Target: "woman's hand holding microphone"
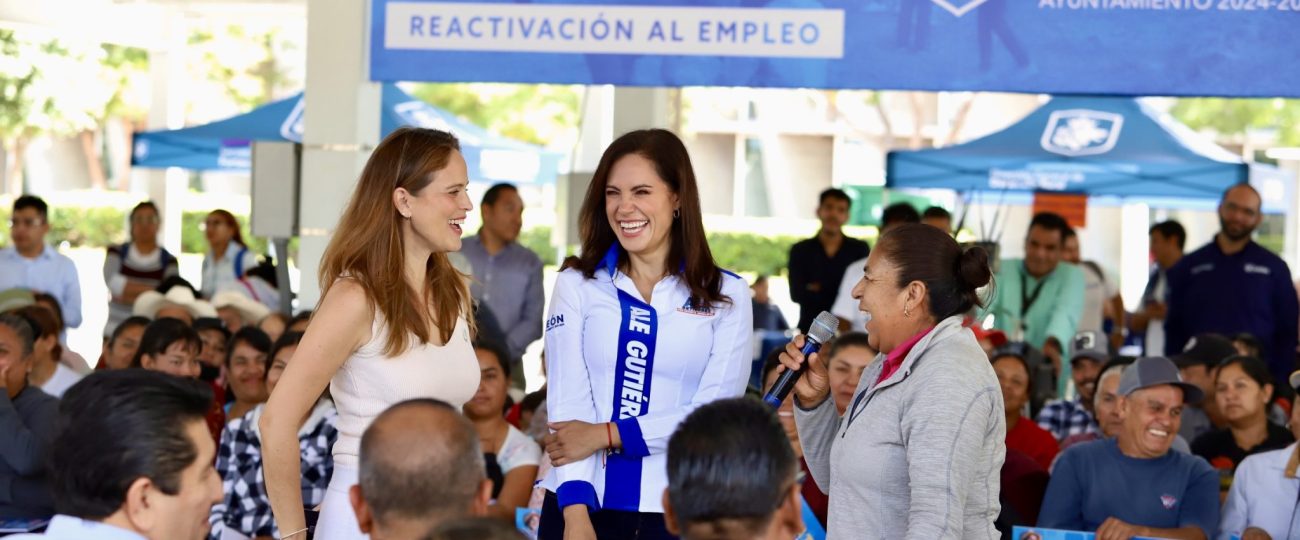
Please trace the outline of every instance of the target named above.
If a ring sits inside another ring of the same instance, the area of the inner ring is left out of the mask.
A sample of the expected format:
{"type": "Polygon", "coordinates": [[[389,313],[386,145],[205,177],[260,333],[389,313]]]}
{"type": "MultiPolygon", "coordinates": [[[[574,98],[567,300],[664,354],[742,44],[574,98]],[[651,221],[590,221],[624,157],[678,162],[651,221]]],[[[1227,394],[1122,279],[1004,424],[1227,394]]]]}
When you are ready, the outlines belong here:
{"type": "Polygon", "coordinates": [[[805,362],[809,365],[795,385],[793,392],[798,406],[805,409],[815,408],[830,396],[830,387],[827,366],[819,353],[813,353],[807,357],[801,352],[806,340],[805,335],[797,335],[794,340],[786,345],[779,358],[784,370],[799,370],[805,362]]]}

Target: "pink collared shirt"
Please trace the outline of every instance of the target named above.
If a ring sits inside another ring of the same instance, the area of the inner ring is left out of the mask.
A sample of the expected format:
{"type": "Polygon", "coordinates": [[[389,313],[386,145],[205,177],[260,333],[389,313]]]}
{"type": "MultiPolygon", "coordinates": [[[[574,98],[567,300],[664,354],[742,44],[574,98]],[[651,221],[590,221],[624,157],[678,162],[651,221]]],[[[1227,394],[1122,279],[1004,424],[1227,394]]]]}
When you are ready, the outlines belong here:
{"type": "Polygon", "coordinates": [[[881,373],[876,383],[878,385],[897,372],[906,356],[915,346],[918,342],[932,331],[936,327],[932,326],[915,335],[888,353],[885,359],[881,373]]]}

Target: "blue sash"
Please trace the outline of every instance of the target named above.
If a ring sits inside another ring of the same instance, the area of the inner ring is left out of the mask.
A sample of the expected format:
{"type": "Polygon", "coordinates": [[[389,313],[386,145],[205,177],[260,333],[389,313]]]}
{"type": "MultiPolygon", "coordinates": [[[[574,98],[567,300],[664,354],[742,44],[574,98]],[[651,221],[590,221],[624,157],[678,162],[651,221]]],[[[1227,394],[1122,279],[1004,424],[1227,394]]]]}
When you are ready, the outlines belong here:
{"type": "MultiPolygon", "coordinates": [[[[617,290],[621,311],[618,346],[615,352],[616,364],[613,398],[613,413],[611,421],[640,417],[648,413],[657,333],[657,313],[653,307],[621,290],[617,290]]],[[[605,473],[606,480],[602,507],[618,510],[637,511],[640,505],[642,458],[615,453],[608,455],[605,473]]]]}

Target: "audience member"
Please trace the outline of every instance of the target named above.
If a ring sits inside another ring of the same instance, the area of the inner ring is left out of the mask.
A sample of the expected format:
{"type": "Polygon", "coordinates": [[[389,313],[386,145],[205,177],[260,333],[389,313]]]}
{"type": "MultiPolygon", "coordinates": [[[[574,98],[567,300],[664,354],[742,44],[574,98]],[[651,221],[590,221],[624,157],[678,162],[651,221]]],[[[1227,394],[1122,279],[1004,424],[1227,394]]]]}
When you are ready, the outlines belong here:
{"type": "Polygon", "coordinates": [[[1003,331],[994,329],[986,329],[970,320],[967,325],[971,330],[986,355],[991,356],[994,351],[1004,346],[1008,343],[1008,339],[1006,335],[1003,331]]]}
{"type": "Polygon", "coordinates": [[[1267,416],[1273,390],[1272,379],[1266,364],[1256,357],[1235,356],[1222,361],[1216,370],[1214,398],[1227,423],[1227,427],[1202,434],[1192,442],[1192,453],[1203,458],[1220,472],[1220,491],[1227,491],[1231,484],[1236,467],[1245,457],[1262,452],[1284,448],[1295,440],[1288,429],[1268,421],[1267,416]]]}
{"type": "Polygon", "coordinates": [[[1073,228],[1068,228],[1064,238],[1062,260],[1075,265],[1083,272],[1085,287],[1083,307],[1076,332],[1092,332],[1100,336],[1109,335],[1109,346],[1109,350],[1117,350],[1123,345],[1126,312],[1120,295],[1118,279],[1107,274],[1095,261],[1081,259],[1080,237],[1073,228]],[[1113,321],[1109,334],[1105,331],[1106,319],[1113,321]]]}
{"type": "Polygon", "coordinates": [[[1261,345],[1258,339],[1248,332],[1241,332],[1232,337],[1232,342],[1234,347],[1239,355],[1260,358],[1261,350],[1261,345]]]}
{"type": "MultiPolygon", "coordinates": [[[[228,538],[231,532],[248,537],[279,537],[282,532],[276,527],[263,480],[262,442],[258,422],[266,405],[260,403],[244,416],[233,418],[223,429],[215,466],[223,481],[224,500],[212,508],[211,517],[213,540],[228,538]]],[[[311,509],[321,504],[333,471],[332,446],[338,435],[336,410],[329,398],[322,396],[304,419],[298,431],[302,469],[302,488],[304,507],[311,509]]],[[[273,391],[287,366],[294,358],[303,334],[290,332],[276,341],[265,361],[265,382],[268,392],[273,391]]]]}
{"type": "MultiPolygon", "coordinates": [[[[56,327],[56,335],[61,343],[66,341],[66,326],[61,306],[56,298],[45,292],[34,292],[33,297],[36,305],[44,308],[53,316],[56,327]]],[[[58,362],[80,375],[88,374],[91,369],[84,357],[66,346],[61,346],[57,358],[58,362]]]]}
{"type": "Polygon", "coordinates": [[[800,314],[797,326],[801,332],[807,332],[812,321],[820,313],[831,309],[834,303],[846,270],[856,261],[864,259],[869,253],[870,249],[866,242],[846,236],[842,228],[848,221],[852,202],[848,194],[838,188],[830,188],[821,192],[816,214],[821,226],[816,236],[796,243],[790,248],[788,271],[791,299],[800,306],[800,314]]]}
{"type": "Polygon", "coordinates": [[[358,483],[351,488],[350,497],[361,531],[374,540],[419,540],[443,522],[464,517],[486,515],[493,483],[486,476],[482,452],[474,426],[447,403],[431,399],[416,399],[397,403],[378,416],[365,431],[361,441],[358,483]]]}
{"type": "MultiPolygon", "coordinates": [[[[815,517],[823,527],[827,524],[827,518],[829,502],[828,495],[819,488],[813,479],[803,455],[803,452],[794,418],[794,408],[793,397],[787,396],[777,411],[777,416],[798,461],[800,469],[797,479],[800,485],[800,492],[804,501],[809,507],[815,517]]],[[[777,369],[781,364],[779,358],[781,349],[771,351],[765,360],[763,371],[763,391],[768,390],[777,380],[780,373],[777,369]]]]}
{"type": "Polygon", "coordinates": [[[481,342],[474,347],[481,373],[478,389],[473,398],[462,407],[465,416],[473,423],[482,447],[487,476],[492,482],[492,503],[488,509],[489,515],[513,521],[516,508],[526,506],[534,483],[537,478],[538,465],[541,461],[542,449],[538,444],[506,421],[504,415],[511,370],[507,349],[499,344],[481,342]]]}
{"type": "Polygon", "coordinates": [[[27,373],[31,368],[36,336],[35,323],[24,312],[0,314],[0,487],[0,520],[47,518],[53,514],[55,505],[49,490],[45,458],[55,435],[58,400],[29,383],[27,373]]]}
{"type": "Polygon", "coordinates": [[[521,360],[527,347],[542,336],[544,306],[541,259],[518,241],[522,226],[524,203],[515,186],[505,183],[499,183],[490,187],[484,194],[480,208],[483,223],[477,234],[464,239],[460,253],[471,263],[474,280],[471,284],[472,295],[490,308],[505,334],[505,345],[513,375],[512,386],[523,390],[525,380],[521,360]]]}
{"type": "Polygon", "coordinates": [[[856,331],[843,334],[833,340],[825,354],[828,359],[828,374],[831,391],[837,409],[841,415],[847,410],[859,385],[863,373],[875,360],[879,354],[869,343],[867,333],[856,331]]]}
{"type": "Polygon", "coordinates": [[[201,339],[201,346],[198,356],[200,367],[200,379],[212,383],[218,400],[224,403],[226,394],[224,390],[228,375],[225,371],[228,344],[231,338],[231,332],[227,330],[223,321],[218,318],[205,317],[195,320],[192,326],[201,339]]]}
{"type": "Polygon", "coordinates": [[[30,306],[35,304],[35,298],[34,294],[31,290],[20,287],[6,289],[0,292],[0,313],[11,311],[24,307],[30,306]]]}
{"type": "MultiPolygon", "coordinates": [[[[1300,479],[1295,478],[1296,463],[1300,463],[1300,454],[1296,442],[1283,449],[1261,453],[1245,458],[1238,466],[1225,503],[1216,540],[1230,540],[1235,537],[1244,540],[1273,539],[1278,540],[1296,538],[1300,533],[1300,523],[1297,523],[1296,498],[1300,488],[1300,479]]],[[[1293,407],[1289,421],[1289,428],[1294,437],[1300,438],[1300,407],[1293,407]]],[[[1290,383],[1293,390],[1300,385],[1300,372],[1291,374],[1290,383]]]]}
{"type": "MultiPolygon", "coordinates": [[[[181,320],[165,317],[154,321],[147,326],[141,338],[141,342],[131,366],[161,372],[176,376],[201,380],[201,363],[196,358],[202,347],[202,343],[197,333],[181,320]]],[[[221,432],[225,424],[224,401],[217,398],[215,391],[206,419],[213,441],[219,441],[221,432]]]]}
{"type": "Polygon", "coordinates": [[[131,367],[131,362],[137,351],[145,329],[151,321],[147,318],[136,316],[131,316],[121,322],[114,330],[104,346],[100,361],[95,369],[125,369],[131,367]]]}
{"type": "Polygon", "coordinates": [[[156,320],[166,318],[178,319],[188,325],[193,324],[196,319],[203,318],[216,318],[218,315],[215,309],[207,302],[196,298],[189,286],[173,286],[164,293],[156,291],[149,291],[142,293],[138,296],[133,309],[133,314],[156,320]]]}
{"type": "Polygon", "coordinates": [[[224,362],[227,378],[233,401],[225,406],[226,419],[241,418],[255,407],[265,402],[269,392],[266,383],[268,355],[272,347],[272,342],[266,334],[255,327],[241,328],[230,340],[224,362]]]}
{"type": "Polygon", "coordinates": [[[1000,385],[1005,407],[1006,427],[1005,443],[1007,448],[1021,452],[1031,457],[1045,470],[1050,467],[1058,451],[1058,443],[1049,432],[1040,427],[1025,416],[1032,390],[1028,360],[1023,355],[1015,354],[1008,348],[994,354],[991,361],[1000,385]]]}
{"type": "Polygon", "coordinates": [[[212,505],[221,499],[221,483],[212,466],[216,449],[204,430],[203,415],[212,398],[206,387],[198,382],[140,370],[98,371],[68,391],[58,412],[61,429],[50,456],[54,495],[59,511],[43,535],[18,535],[11,540],[104,540],[108,539],[199,540],[207,533],[205,517],[212,505]]]}
{"type": "Polygon", "coordinates": [[[254,325],[267,316],[270,312],[269,308],[240,290],[224,290],[217,293],[211,300],[212,307],[217,310],[218,316],[225,324],[226,328],[232,332],[236,332],[246,325],[254,325]]]}
{"type": "Polygon", "coordinates": [[[43,307],[32,305],[14,312],[33,323],[34,341],[27,378],[28,382],[50,395],[57,398],[62,396],[67,389],[80,380],[84,376],[59,362],[63,347],[59,342],[58,326],[55,314],[43,307]]]}
{"type": "Polygon", "coordinates": [[[229,211],[217,209],[211,212],[204,221],[204,232],[209,248],[203,262],[201,293],[206,298],[213,298],[218,292],[243,287],[241,281],[245,279],[247,272],[258,265],[257,255],[247,245],[243,238],[239,223],[229,211]]]}
{"type": "Polygon", "coordinates": [[[740,540],[744,539],[789,540],[804,532],[795,458],[782,427],[769,407],[759,401],[747,398],[733,398],[708,403],[695,410],[680,424],[668,443],[668,485],[663,494],[664,518],[668,531],[684,540],[740,540]]]}
{"type": "MultiPolygon", "coordinates": [[[[830,308],[831,312],[841,319],[839,331],[864,331],[867,315],[858,308],[858,303],[852,293],[855,286],[862,276],[862,270],[868,260],[865,253],[862,258],[849,263],[841,278],[834,302],[830,308]]],[[[900,202],[887,206],[882,212],[880,230],[880,236],[897,225],[921,222],[921,216],[910,203],[900,202]]]]}
{"type": "Polygon", "coordinates": [[[1170,220],[1153,225],[1149,231],[1150,253],[1155,262],[1141,300],[1140,308],[1132,314],[1129,324],[1132,331],[1143,336],[1144,353],[1151,356],[1166,354],[1164,321],[1167,313],[1167,297],[1168,291],[1167,272],[1182,258],[1186,240],[1186,232],[1182,225],[1175,221],[1170,220]]]}
{"type": "Polygon", "coordinates": [[[290,317],[281,312],[276,311],[270,313],[257,322],[257,327],[267,334],[271,338],[273,342],[278,340],[286,331],[290,322],[290,317]]]}
{"type": "Polygon", "coordinates": [[[1261,340],[1263,356],[1275,380],[1284,380],[1296,366],[1296,352],[1300,307],[1288,267],[1282,259],[1250,238],[1262,219],[1260,194],[1246,182],[1226,189],[1218,209],[1221,228],[1213,242],[1187,255],[1168,271],[1168,312],[1165,325],[1167,337],[1166,350],[1171,354],[1182,350],[1191,336],[1206,332],[1215,332],[1228,335],[1247,331],[1261,340]]]}
{"type": "Polygon", "coordinates": [[[19,287],[50,294],[55,297],[62,308],[62,315],[67,327],[78,328],[82,322],[81,291],[76,266],[70,258],[57,252],[45,239],[50,229],[47,204],[37,196],[23,195],[14,200],[10,222],[10,237],[13,245],[0,250],[0,290],[19,287]]]}
{"type": "Polygon", "coordinates": [[[1177,539],[1205,539],[1216,531],[1219,519],[1218,479],[1214,470],[1200,458],[1169,451],[1177,435],[1183,403],[1200,401],[1202,392],[1198,387],[1182,382],[1173,363],[1162,357],[1147,357],[1138,360],[1123,371],[1119,385],[1119,410],[1124,423],[1116,438],[1076,445],[1063,454],[1054,469],[1039,517],[1039,527],[1096,532],[1099,538],[1106,539],[1138,536],[1177,539]]]}
{"type": "Polygon", "coordinates": [[[286,331],[295,332],[301,332],[305,333],[313,315],[313,310],[305,310],[300,312],[290,320],[286,331]]]}
{"type": "Polygon", "coordinates": [[[523,534],[516,529],[513,525],[496,519],[486,518],[463,518],[446,522],[438,526],[427,536],[422,540],[526,540],[523,534]]]}
{"type": "Polygon", "coordinates": [[[165,278],[179,275],[179,265],[175,256],[158,244],[157,237],[160,225],[160,214],[153,202],[145,201],[136,205],[129,214],[130,241],[120,245],[108,246],[103,267],[104,280],[110,295],[108,320],[104,330],[105,337],[109,336],[121,323],[132,315],[133,305],[140,294],[154,290],[165,278]]]}
{"type": "Polygon", "coordinates": [[[1071,351],[1070,355],[1071,375],[1076,390],[1074,399],[1062,398],[1048,402],[1036,417],[1038,425],[1049,432],[1059,442],[1071,436],[1084,433],[1095,432],[1098,428],[1093,409],[1097,378],[1102,366],[1110,359],[1100,333],[1093,332],[1080,332],[1071,342],[1071,351]]]}
{"type": "Polygon", "coordinates": [[[1064,395],[1066,381],[1070,380],[1068,364],[1063,365],[1062,359],[1068,360],[1066,346],[1076,333],[1084,298],[1084,277],[1077,266],[1061,263],[1063,242],[1069,227],[1064,218],[1054,213],[1044,212],[1035,215],[1031,221],[1025,241],[1025,256],[1023,260],[1003,260],[995,280],[997,284],[991,304],[983,313],[994,315],[994,328],[1004,331],[1012,341],[1024,341],[1042,352],[1051,361],[1057,376],[1057,395],[1064,395]]]}
{"type": "Polygon", "coordinates": [[[929,206],[922,214],[920,222],[924,224],[933,226],[951,234],[957,232],[953,230],[952,217],[949,211],[939,206],[929,206]]]}
{"type": "Polygon", "coordinates": [[[783,332],[789,329],[789,325],[779,307],[772,303],[769,294],[768,276],[759,274],[751,285],[753,296],[751,300],[753,317],[753,330],[758,331],[764,331],[783,332]]]}
{"type": "MultiPolygon", "coordinates": [[[[1123,427],[1124,420],[1119,411],[1119,400],[1118,387],[1123,370],[1137,359],[1127,356],[1113,357],[1102,369],[1096,380],[1094,400],[1094,410],[1099,430],[1071,436],[1062,441],[1057,461],[1063,453],[1072,446],[1105,438],[1115,438],[1123,427]]],[[[1170,449],[1183,454],[1191,454],[1190,445],[1180,434],[1175,439],[1170,449]]]]}
{"type": "Polygon", "coordinates": [[[163,318],[154,321],[147,326],[141,340],[140,346],[132,362],[133,367],[140,367],[145,369],[164,372],[175,376],[198,379],[200,371],[197,360],[197,356],[202,346],[199,336],[190,326],[179,320],[172,318],[163,318]]]}
{"type": "Polygon", "coordinates": [[[1215,398],[1215,380],[1219,364],[1226,359],[1235,355],[1235,349],[1227,338],[1218,334],[1200,334],[1187,342],[1184,352],[1170,358],[1179,369],[1182,380],[1196,386],[1202,390],[1205,400],[1200,404],[1191,404],[1184,409],[1182,419],[1180,433],[1186,440],[1193,441],[1202,435],[1226,424],[1215,398]]]}

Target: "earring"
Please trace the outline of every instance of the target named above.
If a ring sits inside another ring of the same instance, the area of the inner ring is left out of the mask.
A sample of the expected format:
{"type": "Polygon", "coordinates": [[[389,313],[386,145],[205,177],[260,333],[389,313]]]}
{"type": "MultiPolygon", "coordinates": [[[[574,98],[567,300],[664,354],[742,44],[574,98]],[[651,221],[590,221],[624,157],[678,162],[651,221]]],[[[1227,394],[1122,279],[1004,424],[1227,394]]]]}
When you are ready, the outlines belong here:
{"type": "Polygon", "coordinates": [[[904,308],[904,316],[910,318],[910,308],[906,306],[904,308]]]}
{"type": "Polygon", "coordinates": [[[680,217],[680,209],[674,209],[673,214],[673,218],[675,219],[680,217]]]}

